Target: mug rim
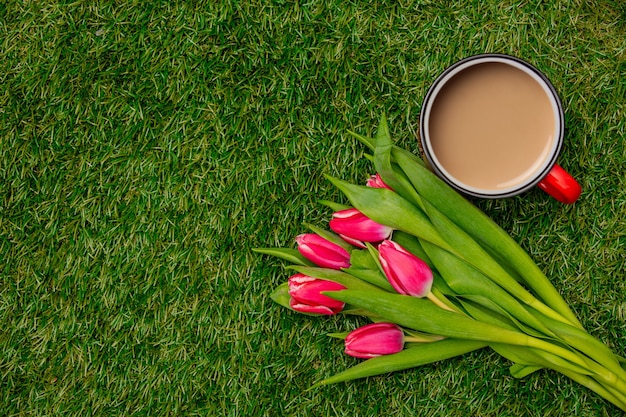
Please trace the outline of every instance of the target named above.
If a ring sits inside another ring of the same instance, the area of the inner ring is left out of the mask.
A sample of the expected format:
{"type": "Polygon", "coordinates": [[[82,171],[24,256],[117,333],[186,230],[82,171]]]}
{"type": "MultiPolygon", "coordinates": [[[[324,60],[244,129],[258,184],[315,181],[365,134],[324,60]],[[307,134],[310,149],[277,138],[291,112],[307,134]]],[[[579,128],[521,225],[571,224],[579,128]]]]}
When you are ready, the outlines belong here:
{"type": "Polygon", "coordinates": [[[544,74],[528,62],[514,56],[496,53],[486,53],[470,56],[454,63],[444,70],[431,85],[424,99],[420,113],[420,140],[422,149],[431,167],[438,176],[458,191],[471,196],[492,199],[509,197],[521,194],[537,185],[540,181],[546,177],[556,162],[563,145],[564,129],[564,115],[562,104],[554,86],[544,74]],[[551,146],[550,153],[538,170],[525,181],[517,185],[497,190],[487,190],[467,185],[450,175],[440,164],[431,148],[429,135],[427,135],[428,118],[433,104],[438,93],[445,83],[462,71],[475,65],[490,62],[500,62],[511,65],[525,72],[538,82],[547,93],[555,111],[555,121],[557,125],[555,129],[556,139],[551,146]]]}

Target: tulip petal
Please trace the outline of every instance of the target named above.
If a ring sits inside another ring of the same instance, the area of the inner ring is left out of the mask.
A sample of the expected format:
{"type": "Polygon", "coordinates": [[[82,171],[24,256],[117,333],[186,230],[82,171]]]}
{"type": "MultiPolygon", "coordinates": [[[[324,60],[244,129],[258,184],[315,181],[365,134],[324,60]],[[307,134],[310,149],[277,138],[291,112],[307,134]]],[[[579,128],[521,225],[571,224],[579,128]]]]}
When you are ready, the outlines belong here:
{"type": "Polygon", "coordinates": [[[403,349],[404,343],[404,335],[402,329],[392,323],[372,323],[372,324],[360,327],[348,334],[345,340],[345,353],[351,356],[362,358],[367,358],[396,353],[403,349]]]}
{"type": "Polygon", "coordinates": [[[382,268],[390,283],[398,293],[408,295],[419,297],[425,297],[431,291],[433,279],[432,270],[425,262],[406,250],[394,241],[386,240],[379,245],[379,258],[382,268]]]}
{"type": "Polygon", "coordinates": [[[306,313],[325,315],[334,315],[341,310],[332,309],[326,306],[320,305],[313,305],[302,303],[298,301],[293,298],[291,298],[289,302],[290,307],[294,310],[299,312],[306,313]]]}
{"type": "Polygon", "coordinates": [[[378,242],[389,237],[394,229],[375,222],[367,217],[358,210],[353,208],[334,213],[330,223],[330,227],[335,233],[364,242],[378,242]]]}
{"type": "Polygon", "coordinates": [[[368,359],[380,356],[382,356],[381,354],[367,353],[356,351],[346,348],[344,352],[348,355],[354,357],[364,359],[368,359]]]}
{"type": "Polygon", "coordinates": [[[346,268],[350,266],[350,254],[342,247],[325,239],[318,235],[313,233],[303,234],[296,237],[296,241],[298,245],[298,251],[307,259],[321,267],[336,269],[346,268]]]}
{"type": "Polygon", "coordinates": [[[385,188],[391,190],[393,189],[383,181],[382,178],[379,173],[374,174],[376,175],[371,175],[369,179],[367,180],[366,185],[367,186],[374,188],[385,188]]]}
{"type": "Polygon", "coordinates": [[[290,277],[288,281],[289,289],[288,293],[299,308],[291,307],[295,309],[305,309],[300,305],[306,305],[310,308],[322,306],[335,312],[341,311],[345,304],[320,293],[327,291],[339,291],[347,288],[336,282],[315,278],[299,273],[290,277]]]}

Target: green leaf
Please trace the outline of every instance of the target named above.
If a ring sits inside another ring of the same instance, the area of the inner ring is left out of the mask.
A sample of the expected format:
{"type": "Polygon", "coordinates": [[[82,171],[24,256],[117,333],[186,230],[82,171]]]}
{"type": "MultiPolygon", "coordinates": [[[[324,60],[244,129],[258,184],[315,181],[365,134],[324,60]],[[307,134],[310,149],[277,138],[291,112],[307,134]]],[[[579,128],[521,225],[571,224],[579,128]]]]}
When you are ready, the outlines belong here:
{"type": "Polygon", "coordinates": [[[297,249],[283,248],[253,248],[252,250],[255,252],[277,257],[287,261],[293,264],[304,266],[314,266],[314,264],[302,256],[297,249]]]}
{"type": "Polygon", "coordinates": [[[447,216],[456,224],[482,245],[489,247],[489,251],[499,253],[499,259],[503,259],[514,269],[545,303],[578,327],[582,327],[580,323],[567,304],[552,284],[524,249],[519,246],[508,233],[501,228],[479,209],[449,186],[421,163],[416,162],[414,154],[395,146],[391,155],[403,170],[419,194],[431,204],[447,216]]]}
{"type": "Polygon", "coordinates": [[[423,242],[422,246],[449,287],[461,297],[470,297],[490,309],[497,305],[497,311],[510,317],[519,325],[525,324],[526,326],[520,326],[522,331],[541,337],[546,336],[554,337],[554,333],[533,315],[509,293],[472,266],[455,256],[427,242],[423,242]],[[527,326],[535,329],[539,332],[532,332],[527,326]]]}
{"type": "Polygon", "coordinates": [[[328,207],[335,212],[340,211],[351,208],[350,206],[345,205],[327,200],[319,200],[318,202],[323,205],[327,207],[328,207]]]}
{"type": "Polygon", "coordinates": [[[346,304],[339,314],[350,315],[367,317],[371,319],[371,320],[375,320],[377,318],[372,313],[364,309],[356,307],[353,307],[347,304],[346,304]]]}
{"type": "Polygon", "coordinates": [[[477,320],[485,322],[514,331],[517,330],[516,324],[507,316],[486,307],[482,304],[478,303],[473,300],[462,297],[457,298],[463,307],[464,311],[466,311],[468,315],[477,320]]]}
{"type": "MultiPolygon", "coordinates": [[[[525,302],[532,302],[535,298],[529,293],[496,262],[480,245],[442,213],[433,206],[428,203],[426,213],[439,233],[449,244],[455,248],[457,253],[462,253],[459,257],[480,271],[487,277],[507,290],[525,302]]],[[[432,256],[426,248],[424,248],[429,255],[432,256]]]]}
{"type": "Polygon", "coordinates": [[[382,292],[374,293],[370,291],[343,290],[334,292],[325,292],[324,294],[336,299],[365,309],[373,314],[400,326],[419,331],[454,338],[480,341],[533,348],[540,350],[544,356],[553,355],[555,360],[564,361],[594,374],[603,381],[615,383],[617,387],[626,386],[625,381],[615,379],[617,375],[593,361],[559,344],[532,337],[524,333],[513,331],[488,323],[475,320],[459,313],[445,310],[433,304],[430,300],[382,292]]]}
{"type": "Polygon", "coordinates": [[[416,345],[401,351],[395,354],[382,356],[369,359],[357,365],[331,377],[314,384],[312,388],[316,388],[320,386],[353,380],[416,367],[444,360],[468,353],[485,347],[485,343],[474,341],[450,339],[445,340],[416,345]]]}
{"type": "Polygon", "coordinates": [[[278,287],[270,294],[270,298],[275,302],[280,305],[289,309],[292,310],[289,304],[290,296],[288,292],[289,289],[287,281],[278,287]]]}
{"type": "Polygon", "coordinates": [[[379,253],[377,249],[370,243],[369,242],[365,242],[366,247],[370,255],[376,266],[376,269],[384,273],[379,258],[379,253]]]}
{"type": "MultiPolygon", "coordinates": [[[[403,329],[405,333],[412,338],[421,339],[423,340],[420,342],[415,342],[418,343],[431,343],[437,341],[443,340],[444,338],[443,336],[435,335],[430,334],[416,331],[409,329],[403,329]]],[[[411,341],[414,342],[416,341],[411,341]]]]}
{"type": "Polygon", "coordinates": [[[342,180],[327,176],[329,180],[343,192],[354,206],[369,218],[379,223],[395,229],[400,230],[421,238],[452,252],[454,251],[439,234],[426,215],[412,204],[397,194],[390,190],[382,188],[376,188],[354,185],[342,180]]]}
{"type": "Polygon", "coordinates": [[[350,258],[351,268],[363,269],[367,269],[378,270],[378,265],[376,261],[372,256],[369,250],[365,249],[366,250],[353,250],[350,258]]]}
{"type": "Polygon", "coordinates": [[[312,225],[313,224],[303,223],[308,228],[314,233],[331,242],[343,248],[350,253],[353,249],[355,247],[351,245],[344,240],[338,235],[332,232],[322,228],[312,225]]]}
{"type": "Polygon", "coordinates": [[[350,332],[342,332],[340,333],[328,333],[327,335],[330,337],[344,340],[350,332]]]}
{"type": "MultiPolygon", "coordinates": [[[[376,140],[373,138],[364,136],[352,131],[348,130],[348,134],[352,136],[371,150],[375,152],[376,144],[376,140]]],[[[417,156],[393,144],[392,149],[392,156],[398,152],[402,152],[410,159],[415,163],[425,166],[425,162],[417,156]]]]}
{"type": "Polygon", "coordinates": [[[528,342],[530,336],[486,323],[475,320],[461,314],[442,309],[434,304],[430,300],[396,294],[392,294],[380,291],[376,293],[368,291],[344,290],[324,293],[333,298],[365,309],[403,327],[423,332],[454,338],[524,345],[528,342]]]}
{"type": "Polygon", "coordinates": [[[534,365],[530,365],[514,364],[508,369],[513,377],[519,379],[523,378],[539,370],[543,369],[543,367],[534,365]]]}
{"type": "Polygon", "coordinates": [[[353,137],[358,140],[373,151],[375,148],[375,141],[373,138],[364,136],[352,131],[348,130],[347,133],[353,137]]]}
{"type": "Polygon", "coordinates": [[[433,266],[432,262],[426,252],[422,247],[418,238],[410,234],[406,233],[402,231],[394,231],[392,238],[392,240],[414,255],[426,262],[429,266],[433,266]]]}
{"type": "Polygon", "coordinates": [[[347,273],[376,286],[386,291],[395,292],[395,291],[384,275],[380,271],[371,269],[367,269],[355,268],[351,267],[343,270],[347,273]]]}
{"type": "Polygon", "coordinates": [[[453,247],[460,258],[474,267],[495,283],[517,298],[521,302],[536,309],[549,316],[565,322],[570,322],[558,313],[551,309],[536,298],[529,292],[482,248],[476,241],[442,213],[429,203],[426,203],[427,213],[434,226],[442,237],[453,247]]]}
{"type": "Polygon", "coordinates": [[[374,162],[375,168],[385,183],[401,196],[407,200],[421,206],[421,199],[402,171],[398,169],[394,170],[391,161],[392,142],[385,115],[383,115],[380,120],[376,136],[376,143],[374,157],[374,162]]]}
{"type": "MultiPolygon", "coordinates": [[[[490,314],[499,314],[499,315],[507,318],[512,327],[512,330],[517,330],[537,338],[549,338],[554,340],[558,340],[558,338],[554,337],[550,331],[546,330],[550,334],[543,333],[531,327],[517,318],[492,299],[479,295],[464,295],[459,297],[459,299],[463,299],[471,301],[476,305],[484,308],[484,312],[490,314]]],[[[487,320],[482,315],[480,319],[474,314],[470,314],[473,318],[491,323],[491,321],[487,320]]],[[[464,306],[467,312],[468,306],[465,302],[464,306]]]]}

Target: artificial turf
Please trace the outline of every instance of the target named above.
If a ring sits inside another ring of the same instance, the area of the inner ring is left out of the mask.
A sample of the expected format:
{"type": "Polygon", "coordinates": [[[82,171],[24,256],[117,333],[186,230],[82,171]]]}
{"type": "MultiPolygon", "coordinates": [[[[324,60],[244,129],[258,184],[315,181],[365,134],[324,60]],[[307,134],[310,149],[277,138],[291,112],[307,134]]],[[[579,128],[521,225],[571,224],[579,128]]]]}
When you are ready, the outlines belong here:
{"type": "Polygon", "coordinates": [[[372,171],[363,146],[346,135],[348,130],[371,135],[382,112],[387,115],[396,144],[418,153],[416,130],[422,97],[438,73],[457,60],[476,53],[501,52],[524,58],[549,76],[563,100],[567,128],[566,143],[559,162],[583,184],[582,198],[572,206],[561,205],[538,190],[507,200],[475,202],[518,240],[548,274],[590,332],[620,354],[626,353],[626,282],[624,278],[626,226],[626,116],[626,7],[622,1],[202,1],[6,1],[0,5],[0,412],[7,416],[154,416],[177,415],[234,416],[563,416],[615,416],[621,412],[591,392],[553,372],[542,371],[519,380],[509,377],[507,361],[486,350],[414,370],[310,390],[310,384],[358,362],[342,353],[342,343],[325,334],[350,330],[361,322],[354,317],[310,318],[286,310],[272,303],[268,294],[288,277],[280,261],[251,252],[254,247],[290,246],[305,222],[325,227],[331,212],[317,201],[342,199],[322,174],[362,183],[372,171]]]}

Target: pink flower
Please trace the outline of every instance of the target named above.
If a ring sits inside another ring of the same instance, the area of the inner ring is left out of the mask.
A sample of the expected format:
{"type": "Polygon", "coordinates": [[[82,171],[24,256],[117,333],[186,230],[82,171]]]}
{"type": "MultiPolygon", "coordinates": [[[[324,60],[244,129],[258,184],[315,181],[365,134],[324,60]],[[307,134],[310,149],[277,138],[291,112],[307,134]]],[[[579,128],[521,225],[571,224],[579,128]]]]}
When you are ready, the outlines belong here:
{"type": "Polygon", "coordinates": [[[350,267],[350,254],[342,247],[323,238],[316,234],[310,233],[308,234],[302,234],[296,237],[296,241],[298,245],[298,251],[307,259],[319,266],[325,268],[339,269],[350,267]]]}
{"type": "Polygon", "coordinates": [[[393,189],[387,185],[382,179],[380,175],[377,172],[375,175],[371,175],[369,179],[367,180],[366,185],[373,188],[385,188],[391,190],[393,189]]]}
{"type": "Polygon", "coordinates": [[[328,315],[332,315],[341,311],[345,304],[322,294],[320,292],[331,291],[339,291],[347,288],[336,282],[311,277],[300,273],[291,276],[288,280],[288,292],[291,297],[290,302],[290,307],[295,310],[301,312],[328,315]]]}
{"type": "Polygon", "coordinates": [[[389,237],[394,229],[387,226],[382,225],[370,219],[358,210],[354,208],[350,209],[342,210],[334,213],[330,223],[331,229],[349,242],[358,246],[364,247],[365,246],[354,241],[365,242],[378,242],[389,237]]]}
{"type": "Polygon", "coordinates": [[[370,358],[383,355],[393,354],[402,351],[404,344],[404,335],[402,329],[393,323],[388,323],[382,322],[380,323],[374,323],[363,326],[349,333],[345,339],[345,353],[351,356],[359,358],[370,358]]]}
{"type": "Polygon", "coordinates": [[[398,293],[408,295],[419,297],[424,297],[429,294],[432,286],[433,278],[433,274],[429,266],[422,260],[391,240],[385,240],[378,246],[379,254],[379,259],[383,270],[390,283],[398,293]]]}

